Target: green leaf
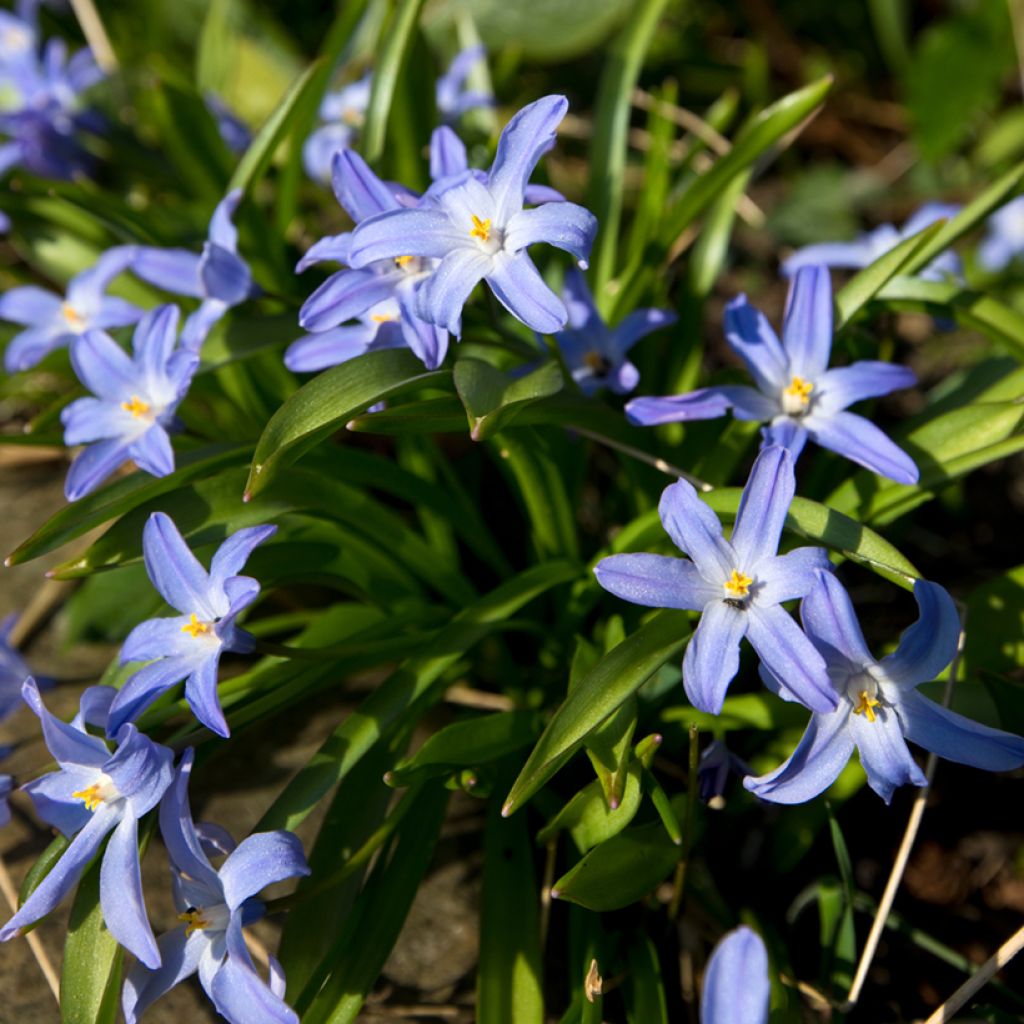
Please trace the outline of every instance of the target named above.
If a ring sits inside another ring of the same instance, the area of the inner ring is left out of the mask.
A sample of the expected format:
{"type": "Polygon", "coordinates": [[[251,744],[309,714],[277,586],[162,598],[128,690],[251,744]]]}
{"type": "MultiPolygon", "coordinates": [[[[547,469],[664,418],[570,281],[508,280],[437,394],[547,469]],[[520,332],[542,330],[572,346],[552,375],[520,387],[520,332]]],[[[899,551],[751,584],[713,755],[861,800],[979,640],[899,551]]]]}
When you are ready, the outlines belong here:
{"type": "Polygon", "coordinates": [[[861,270],[836,293],[835,300],[837,315],[834,329],[839,330],[895,276],[901,273],[917,252],[930,241],[932,237],[947,225],[944,219],[930,225],[917,234],[903,241],[861,270]]]}
{"type": "Polygon", "coordinates": [[[476,1020],[481,1024],[543,1024],[544,1014],[539,909],[531,846],[525,820],[506,821],[501,817],[498,804],[492,800],[485,825],[480,926],[480,953],[477,975],[476,1020]]]}
{"type": "Polygon", "coordinates": [[[656,821],[626,829],[592,850],[566,874],[556,881],[552,889],[552,897],[576,903],[590,910],[603,912],[620,909],[642,898],[659,884],[672,870],[680,856],[680,848],[670,840],[661,822],[656,821]]]}
{"type": "Polygon", "coordinates": [[[100,900],[100,878],[101,858],[97,857],[82,877],[72,908],[65,945],[60,987],[62,1024],[114,1024],[119,1004],[122,951],[104,924],[100,900]]]}
{"type": "Polygon", "coordinates": [[[535,711],[512,711],[475,717],[449,725],[430,736],[413,756],[402,761],[386,774],[385,780],[389,786],[404,786],[462,768],[467,768],[498,759],[531,743],[539,731],[539,717],[535,711]]]}
{"type": "Polygon", "coordinates": [[[60,858],[69,845],[71,841],[61,834],[54,838],[34,863],[23,881],[19,891],[19,906],[24,903],[60,858]]]}
{"type": "Polygon", "coordinates": [[[257,830],[292,829],[308,815],[319,800],[337,785],[382,736],[387,735],[409,715],[415,714],[432,695],[433,684],[475,644],[493,631],[500,629],[507,619],[531,600],[553,587],[576,578],[579,570],[563,561],[537,566],[508,581],[477,602],[463,609],[435,639],[426,644],[422,653],[410,659],[383,683],[332,733],[313,757],[294,777],[260,821],[257,830]]]}
{"type": "Polygon", "coordinates": [[[438,385],[451,379],[444,371],[427,372],[420,361],[409,351],[392,349],[368,353],[348,363],[327,370],[303,386],[277,410],[266,426],[258,442],[245,494],[250,498],[266,485],[275,469],[292,462],[355,415],[381,400],[416,386],[438,385]]]}
{"type": "Polygon", "coordinates": [[[502,812],[507,816],[514,812],[542,786],[568,759],[587,735],[611,714],[662,665],[681,651],[689,636],[689,618],[684,612],[660,611],[635,633],[603,657],[570,692],[552,718],[506,798],[502,812]]]}
{"type": "Polygon", "coordinates": [[[1020,565],[975,589],[968,598],[967,607],[964,658],[968,671],[972,673],[984,670],[1009,676],[1024,666],[1024,601],[1020,598],[1024,590],[1024,565],[1020,565]]]}
{"type": "Polygon", "coordinates": [[[383,45],[375,60],[371,91],[362,140],[362,152],[370,164],[375,163],[383,152],[388,118],[400,70],[410,43],[420,9],[423,0],[399,0],[382,32],[383,45]]]}
{"type": "Polygon", "coordinates": [[[276,151],[290,126],[294,112],[307,93],[315,86],[318,63],[314,62],[296,79],[271,115],[258,132],[237,166],[229,183],[229,190],[240,189],[247,192],[265,174],[276,151]]]}
{"type": "Polygon", "coordinates": [[[664,985],[661,974],[657,947],[650,937],[643,933],[635,933],[628,945],[628,970],[626,986],[628,1024],[670,1024],[664,985]]]}
{"type": "Polygon", "coordinates": [[[490,364],[480,360],[469,358],[459,358],[454,367],[454,384],[466,411],[473,440],[483,440],[509,424],[525,406],[540,399],[549,397],[564,388],[564,379],[560,366],[554,361],[547,362],[537,369],[521,377],[511,378],[490,364]]]}
{"type": "Polygon", "coordinates": [[[112,519],[116,518],[147,502],[152,501],[195,480],[203,478],[245,461],[251,450],[248,446],[214,445],[178,456],[178,469],[167,477],[156,478],[142,471],[137,471],[112,483],[61,509],[12,552],[5,562],[9,566],[29,561],[53,550],[112,519]]]}
{"type": "Polygon", "coordinates": [[[645,55],[651,44],[660,18],[668,0],[642,0],[634,7],[624,30],[607,52],[599,86],[594,116],[594,129],[589,152],[590,164],[590,206],[600,226],[591,262],[594,269],[595,292],[599,292],[614,273],[622,209],[633,91],[636,87],[645,55]]]}

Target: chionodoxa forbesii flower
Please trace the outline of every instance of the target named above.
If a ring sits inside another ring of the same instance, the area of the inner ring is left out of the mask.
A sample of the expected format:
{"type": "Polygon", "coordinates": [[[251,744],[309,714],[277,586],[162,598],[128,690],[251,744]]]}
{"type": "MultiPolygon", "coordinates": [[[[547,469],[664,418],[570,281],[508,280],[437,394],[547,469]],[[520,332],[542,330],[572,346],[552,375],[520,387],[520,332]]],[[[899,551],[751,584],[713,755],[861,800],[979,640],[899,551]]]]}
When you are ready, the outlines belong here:
{"type": "Polygon", "coordinates": [[[113,751],[104,740],[86,731],[87,724],[105,727],[112,687],[92,687],[84,692],[80,714],[69,725],[47,711],[34,680],[30,678],[23,685],[23,698],[40,719],[45,742],[60,768],[24,785],[40,817],[72,841],[62,855],[0,932],[0,941],[7,941],[49,913],[68,895],[109,834],[100,869],[100,904],[106,926],[117,941],[153,969],[160,966],[160,956],[144,905],[138,847],[138,820],[157,805],[173,778],[172,751],[153,742],[129,723],[116,732],[113,751]]]}
{"type": "Polygon", "coordinates": [[[146,472],[161,478],[173,472],[176,464],[168,430],[175,424],[174,412],[186,393],[199,362],[196,352],[176,347],[179,310],[169,304],[146,314],[135,329],[131,357],[103,331],[91,330],[73,340],[70,357],[77,376],[95,396],[78,399],[64,409],[61,416],[66,445],[88,445],[72,462],[64,488],[67,499],[73,502],[96,488],[103,480],[130,459],[146,472]]]}
{"type": "Polygon", "coordinates": [[[918,480],[918,470],[912,459],[869,420],[846,410],[854,403],[914,385],[916,378],[910,369],[880,361],[862,361],[840,368],[828,369],[833,337],[832,293],[828,270],[820,265],[801,268],[792,280],[785,310],[782,344],[766,318],[742,294],[725,307],[726,341],[747,366],[757,388],[740,385],[711,386],[678,396],[636,398],[625,406],[630,422],[643,426],[720,417],[731,409],[736,419],[767,422],[762,431],[765,445],[781,444],[798,457],[808,439],[883,476],[908,485],[918,480]]]}
{"type": "MultiPolygon", "coordinates": [[[[746,788],[765,800],[789,804],[807,801],[825,790],[836,779],[856,747],[870,787],[888,803],[896,787],[905,784],[924,786],[927,780],[907,747],[906,739],[948,760],[998,772],[1024,766],[1024,739],[977,723],[945,708],[917,692],[918,685],[933,680],[953,660],[961,627],[954,601],[940,585],[919,579],[913,589],[920,611],[918,621],[904,633],[896,650],[878,661],[869,652],[848,593],[833,575],[823,573],[816,587],[802,600],[801,615],[807,636],[824,657],[838,701],[833,712],[814,712],[804,735],[791,757],[772,773],[743,780],[746,788]]],[[[784,675],[762,665],[764,682],[786,699],[796,699],[784,675]]]]}
{"type": "Polygon", "coordinates": [[[704,977],[700,1011],[700,1024],[767,1024],[769,1011],[770,987],[767,952],[761,939],[750,927],[742,926],[730,932],[719,941],[709,959],[704,977]]]}
{"type": "Polygon", "coordinates": [[[187,790],[192,766],[192,750],[185,752],[177,774],[160,807],[160,828],[171,862],[174,897],[181,924],[157,939],[163,965],[155,971],[141,961],[128,973],[121,1000],[127,1024],[133,1024],[154,1001],[195,972],[218,1013],[233,1024],[298,1024],[297,1015],[283,1002],[284,976],[277,961],[270,957],[270,984],[265,983],[255,969],[244,940],[243,927],[261,918],[264,906],[254,897],[272,883],[310,873],[299,839],[293,834],[282,830],[251,835],[236,846],[227,835],[223,850],[228,856],[218,871],[211,865],[203,839],[192,819],[187,790]]]}
{"type": "Polygon", "coordinates": [[[746,636],[763,663],[771,666],[810,706],[827,712],[837,705],[822,657],[781,604],[807,594],[815,584],[818,571],[831,569],[825,549],[803,546],[781,556],[777,553],[784,521],[796,489],[792,455],[782,447],[770,446],[759,453],[741,498],[731,539],[726,541],[719,518],[684,479],[665,489],[658,509],[663,526],[673,542],[690,560],[654,554],[618,554],[602,559],[593,570],[600,585],[617,596],[640,605],[701,611],[701,619],[687,646],[683,664],[683,682],[690,701],[699,709],[717,715],[721,710],[727,689],[739,668],[739,643],[746,636]]]}
{"type": "Polygon", "coordinates": [[[566,308],[541,277],[526,251],[529,246],[542,241],[567,251],[585,265],[598,226],[592,213],[571,202],[552,202],[524,210],[526,182],[541,157],[554,143],[556,129],[569,107],[564,96],[547,96],[519,110],[502,132],[494,160],[485,182],[473,169],[443,181],[429,191],[419,208],[394,210],[364,221],[354,232],[348,261],[358,269],[380,260],[417,257],[441,260],[435,271],[417,287],[417,312],[424,319],[460,336],[462,308],[477,284],[485,279],[497,299],[518,319],[541,334],[557,332],[567,321],[566,308]]]}
{"type": "Polygon", "coordinates": [[[142,534],[145,569],[158,592],[181,615],[146,620],[134,628],[122,646],[121,663],[136,661],[151,662],[132,675],[118,692],[110,711],[110,730],[136,718],[159,695],[185,679],[185,699],[201,723],[220,736],[230,735],[217,694],[217,675],[222,652],[249,653],[253,648],[254,638],[235,624],[239,614],[256,600],[261,588],[255,579],[239,574],[253,550],[277,531],[273,524],[244,528],[229,536],[214,554],[208,573],[196,558],[167,514],[157,511],[148,518],[142,534]]]}

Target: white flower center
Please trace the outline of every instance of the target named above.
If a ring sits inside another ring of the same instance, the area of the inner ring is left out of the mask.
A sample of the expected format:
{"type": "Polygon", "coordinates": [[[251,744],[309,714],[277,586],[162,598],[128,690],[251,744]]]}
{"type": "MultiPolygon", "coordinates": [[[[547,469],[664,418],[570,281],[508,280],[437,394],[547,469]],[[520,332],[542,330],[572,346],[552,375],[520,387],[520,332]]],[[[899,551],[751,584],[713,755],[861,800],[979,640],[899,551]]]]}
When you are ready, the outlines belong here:
{"type": "Polygon", "coordinates": [[[99,773],[97,781],[81,790],[72,793],[73,798],[82,800],[88,810],[94,812],[103,804],[111,804],[122,797],[112,779],[104,773],[99,773]]]}

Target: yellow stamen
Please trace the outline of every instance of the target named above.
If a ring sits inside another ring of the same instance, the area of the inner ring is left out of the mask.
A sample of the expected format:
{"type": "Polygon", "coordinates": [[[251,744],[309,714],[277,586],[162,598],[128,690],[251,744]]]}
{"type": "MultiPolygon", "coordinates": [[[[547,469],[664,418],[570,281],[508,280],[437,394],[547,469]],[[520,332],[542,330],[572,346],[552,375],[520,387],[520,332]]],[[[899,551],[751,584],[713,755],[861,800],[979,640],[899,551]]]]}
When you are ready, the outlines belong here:
{"type": "Polygon", "coordinates": [[[186,924],[186,937],[191,936],[195,931],[204,929],[209,926],[209,922],[203,915],[202,909],[190,909],[190,910],[178,915],[178,920],[186,924]]]}
{"type": "Polygon", "coordinates": [[[86,808],[90,811],[95,811],[102,802],[102,798],[99,784],[94,784],[84,789],[72,793],[72,797],[84,801],[86,808]]]}
{"type": "Polygon", "coordinates": [[[199,621],[195,613],[192,613],[190,622],[181,627],[181,631],[188,633],[194,638],[198,638],[201,635],[211,633],[211,625],[205,622],[199,621]]]}
{"type": "Polygon", "coordinates": [[[470,236],[478,239],[482,242],[486,242],[490,239],[491,225],[491,219],[486,219],[482,220],[474,214],[471,216],[473,227],[470,232],[470,236]]]}
{"type": "Polygon", "coordinates": [[[150,409],[150,405],[133,394],[130,401],[121,403],[121,407],[125,410],[131,413],[133,417],[139,418],[148,413],[150,409]]]}
{"type": "Polygon", "coordinates": [[[388,314],[372,314],[371,318],[374,322],[379,323],[391,322],[396,320],[395,316],[388,314]]]}
{"type": "Polygon", "coordinates": [[[590,351],[582,358],[585,365],[596,373],[607,373],[610,368],[610,361],[603,355],[596,351],[590,351]]]}
{"type": "Polygon", "coordinates": [[[395,257],[394,261],[396,265],[403,268],[416,258],[411,255],[402,255],[404,256],[395,257]]]}
{"type": "Polygon", "coordinates": [[[725,590],[734,597],[740,598],[748,596],[750,586],[753,582],[753,578],[738,570],[734,569],[729,579],[725,581],[724,586],[725,590]]]}
{"type": "Polygon", "coordinates": [[[861,690],[858,696],[858,702],[854,709],[854,714],[864,714],[868,722],[873,723],[876,719],[877,715],[873,709],[882,703],[876,698],[870,697],[867,690],[861,690]]]}
{"type": "Polygon", "coordinates": [[[61,305],[61,311],[65,319],[71,328],[76,331],[82,330],[85,326],[85,320],[77,311],[73,306],[66,302],[61,305]]]}
{"type": "Polygon", "coordinates": [[[814,387],[813,383],[798,376],[793,376],[789,387],[785,389],[784,394],[797,400],[804,406],[808,405],[814,387]]]}

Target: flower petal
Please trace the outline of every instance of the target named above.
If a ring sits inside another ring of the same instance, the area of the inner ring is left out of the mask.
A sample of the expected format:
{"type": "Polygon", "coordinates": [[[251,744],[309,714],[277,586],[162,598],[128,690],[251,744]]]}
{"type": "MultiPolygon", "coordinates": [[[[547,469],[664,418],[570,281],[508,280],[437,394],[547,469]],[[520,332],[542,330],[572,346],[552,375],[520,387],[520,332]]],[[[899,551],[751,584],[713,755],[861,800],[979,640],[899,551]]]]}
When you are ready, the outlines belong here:
{"type": "Polygon", "coordinates": [[[448,349],[448,333],[443,327],[439,327],[420,318],[416,312],[416,294],[413,288],[402,288],[397,292],[401,313],[401,326],[402,336],[409,348],[423,363],[428,370],[437,369],[443,362],[448,349]]]}
{"type": "Polygon", "coordinates": [[[829,267],[854,269],[865,267],[875,259],[877,255],[867,236],[850,242],[820,243],[806,246],[799,249],[782,263],[781,270],[784,276],[791,277],[801,269],[818,265],[829,267]]]}
{"type": "MultiPolygon", "coordinates": [[[[186,678],[192,670],[194,660],[188,657],[162,657],[135,672],[120,689],[111,706],[107,730],[109,735],[113,735],[127,722],[135,720],[161,694],[186,678]]],[[[150,620],[154,622],[162,622],[174,620],[150,620]]]]}
{"type": "Polygon", "coordinates": [[[133,440],[129,448],[129,455],[141,469],[155,477],[165,477],[174,472],[175,466],[174,453],[168,433],[160,424],[156,423],[144,433],[133,440]]]}
{"type": "Polygon", "coordinates": [[[199,266],[199,274],[205,298],[217,299],[229,306],[234,306],[246,300],[253,292],[253,282],[248,265],[233,252],[212,242],[208,242],[204,244],[199,266]]]}
{"type": "Polygon", "coordinates": [[[189,803],[188,790],[194,758],[194,751],[189,747],[184,753],[172,783],[161,802],[159,810],[160,829],[173,868],[206,890],[213,901],[223,902],[223,890],[217,873],[210,864],[193,821],[189,803]]]}
{"type": "Polygon", "coordinates": [[[433,130],[430,141],[430,178],[435,182],[461,173],[468,169],[468,161],[465,145],[450,127],[443,125],[433,130]]]}
{"type": "Polygon", "coordinates": [[[382,213],[399,208],[399,204],[391,190],[377,176],[359,154],[350,148],[335,153],[332,160],[332,184],[335,195],[339,203],[356,224],[382,213]]]}
{"type": "Polygon", "coordinates": [[[945,759],[990,771],[1005,771],[1014,770],[1024,765],[1024,738],[981,724],[945,708],[916,692],[903,693],[895,708],[905,735],[911,741],[945,759]]]}
{"type": "Polygon", "coordinates": [[[173,776],[173,752],[168,748],[156,743],[131,724],[126,724],[119,729],[115,737],[117,748],[103,770],[112,780],[121,796],[127,801],[132,815],[138,819],[155,807],[169,786],[173,776]]]}
{"type": "Polygon", "coordinates": [[[334,274],[310,295],[300,310],[299,323],[304,329],[315,332],[328,329],[359,316],[378,303],[391,298],[395,290],[396,279],[394,275],[376,273],[372,270],[343,270],[334,274]]]}
{"type": "Polygon", "coordinates": [[[851,710],[845,702],[842,707],[831,713],[812,715],[804,734],[792,755],[775,770],[760,777],[747,776],[743,781],[745,788],[762,799],[777,803],[794,804],[807,802],[826,790],[836,779],[849,760],[854,748],[853,737],[846,725],[851,710]]]}
{"type": "Polygon", "coordinates": [[[24,784],[21,788],[31,799],[36,813],[43,821],[60,831],[64,836],[71,838],[87,824],[92,815],[81,799],[71,796],[75,792],[81,792],[96,781],[97,769],[66,765],[60,771],[48,773],[24,784]]]}
{"type": "Polygon", "coordinates": [[[781,606],[765,607],[754,605],[747,610],[749,621],[747,637],[768,670],[813,711],[824,712],[832,711],[837,705],[837,697],[828,676],[824,659],[790,615],[781,606]]]}
{"type": "Polygon", "coordinates": [[[131,265],[132,272],[137,276],[169,293],[197,298],[202,298],[199,270],[200,256],[188,250],[177,248],[167,249],[141,246],[136,248],[131,265]]]}
{"type": "Polygon", "coordinates": [[[37,286],[27,285],[9,289],[0,296],[0,319],[32,327],[39,327],[59,316],[61,312],[62,300],[58,295],[37,286]]]}
{"type": "Polygon", "coordinates": [[[612,555],[601,560],[593,570],[598,582],[606,591],[632,603],[652,607],[701,610],[710,602],[722,597],[721,589],[710,584],[701,576],[693,562],[673,557],[639,553],[612,555]]]}
{"type": "Polygon", "coordinates": [[[515,114],[501,133],[489,177],[489,186],[495,202],[495,212],[498,224],[506,224],[513,213],[522,208],[524,189],[539,159],[554,145],[557,128],[568,110],[568,100],[563,96],[550,94],[524,107],[515,114]]]}
{"type": "Polygon", "coordinates": [[[377,325],[358,325],[339,327],[306,335],[298,339],[289,346],[284,355],[285,367],[294,372],[314,372],[333,366],[339,365],[365,353],[373,342],[378,332],[377,325]]]}
{"type": "Polygon", "coordinates": [[[233,253],[237,252],[238,232],[233,222],[233,217],[243,196],[243,189],[237,188],[228,192],[215,208],[209,224],[208,239],[217,246],[233,253]]]}
{"type": "Polygon", "coordinates": [[[107,745],[99,738],[79,730],[53,715],[44,705],[36,682],[30,675],[22,684],[21,690],[24,701],[39,718],[46,746],[61,767],[84,767],[99,769],[108,761],[110,755],[107,745]]]}
{"type": "Polygon", "coordinates": [[[915,484],[919,477],[918,469],[911,457],[886,436],[878,427],[862,417],[846,411],[841,411],[828,416],[813,414],[803,421],[811,438],[817,443],[874,472],[903,484],[915,484]]]}
{"type": "Polygon", "coordinates": [[[774,445],[784,448],[789,451],[795,462],[804,449],[808,437],[808,433],[801,421],[788,416],[777,416],[771,423],[762,428],[762,447],[768,447],[774,445]]]}
{"type": "Polygon", "coordinates": [[[118,438],[100,441],[91,445],[79,454],[71,464],[65,484],[65,496],[68,501],[75,501],[91,492],[128,460],[130,443],[118,438]]]}
{"type": "Polygon", "coordinates": [[[327,236],[314,243],[296,265],[295,272],[300,273],[312,265],[323,262],[332,261],[347,264],[351,244],[352,232],[347,232],[334,236],[327,236]]]}
{"type": "Polygon", "coordinates": [[[64,427],[64,443],[69,446],[89,443],[107,439],[120,439],[133,434],[137,424],[130,412],[123,409],[120,404],[91,397],[76,399],[61,412],[61,420],[64,427]]]}
{"type": "Polygon", "coordinates": [[[155,383],[163,380],[166,366],[175,348],[180,312],[177,306],[170,304],[165,304],[145,314],[138,323],[133,335],[133,348],[137,360],[149,381],[155,383]]]}
{"type": "Polygon", "coordinates": [[[728,412],[732,404],[724,389],[719,387],[708,387],[677,396],[636,398],[626,404],[625,411],[630,423],[639,426],[653,426],[668,423],[718,418],[728,412]]]}
{"type": "Polygon", "coordinates": [[[641,339],[651,333],[676,322],[678,318],[673,311],[653,308],[635,310],[629,314],[611,331],[615,341],[616,354],[624,355],[641,339]]]}
{"type": "Polygon", "coordinates": [[[926,777],[914,760],[905,741],[899,719],[892,708],[877,708],[874,721],[869,721],[865,715],[850,715],[848,719],[851,734],[858,749],[862,765],[867,775],[869,785],[888,805],[896,788],[905,784],[923,786],[927,784],[926,777]]]}
{"type": "Polygon", "coordinates": [[[863,635],[851,600],[846,590],[833,574],[827,573],[818,577],[816,585],[803,600],[800,612],[805,631],[809,639],[831,665],[841,665],[845,660],[852,671],[874,663],[863,635]]]}
{"type": "Polygon", "coordinates": [[[461,315],[463,306],[476,285],[492,267],[492,258],[475,247],[460,247],[450,252],[421,286],[416,294],[416,311],[421,318],[446,330],[457,337],[461,334],[461,315]]]}
{"type": "Polygon", "coordinates": [[[128,401],[131,395],[145,390],[145,377],[124,350],[107,333],[97,330],[89,330],[76,338],[71,346],[71,361],[77,376],[93,394],[109,401],[117,402],[128,401]]]}
{"type": "Polygon", "coordinates": [[[100,872],[100,898],[104,921],[112,936],[143,963],[153,970],[161,966],[160,954],[144,905],[138,846],[138,822],[132,814],[126,814],[111,835],[102,862],[100,872]]]}
{"type": "MultiPolygon", "coordinates": [[[[229,307],[225,302],[215,298],[206,298],[195,311],[187,317],[181,331],[180,340],[182,349],[198,352],[202,346],[211,330],[227,311],[229,307]]],[[[198,361],[187,375],[190,377],[198,361]]]]}
{"type": "Polygon", "coordinates": [[[681,479],[664,490],[659,505],[659,515],[663,526],[675,545],[694,562],[704,578],[710,581],[725,580],[736,566],[733,549],[724,538],[720,521],[711,508],[699,498],[693,486],[681,479]]]}
{"type": "Polygon", "coordinates": [[[785,519],[795,493],[795,477],[792,457],[786,449],[778,446],[769,446],[761,450],[754,464],[740,499],[731,541],[739,562],[738,568],[752,567],[764,557],[776,555],[785,519]]]}
{"type": "Polygon", "coordinates": [[[225,738],[231,735],[220,704],[217,692],[217,678],[220,652],[219,648],[215,654],[196,665],[186,681],[185,697],[190,707],[198,720],[213,732],[225,738]]]}
{"type": "Polygon", "coordinates": [[[504,244],[507,251],[515,253],[531,245],[543,242],[564,250],[573,255],[582,267],[586,266],[598,227],[597,221],[593,214],[581,206],[568,202],[560,202],[520,210],[513,215],[507,225],[504,244]]]}
{"type": "Polygon", "coordinates": [[[819,572],[830,573],[833,568],[825,548],[804,546],[792,550],[784,555],[768,557],[752,567],[760,586],[757,591],[758,604],[770,605],[804,597],[812,591],[817,584],[819,572]]]}
{"type": "Polygon", "coordinates": [[[788,293],[783,328],[783,346],[788,358],[790,374],[814,381],[826,371],[829,362],[833,336],[833,304],[831,284],[828,268],[819,265],[801,268],[794,275],[788,293]]]}
{"type": "Polygon", "coordinates": [[[242,841],[221,867],[219,877],[224,888],[225,900],[228,907],[235,910],[247,899],[257,894],[271,884],[290,878],[310,874],[301,842],[295,834],[284,830],[252,834],[242,841]]]}
{"type": "Polygon", "coordinates": [[[187,545],[170,517],[161,512],[153,512],[147,521],[143,533],[143,554],[148,575],[161,596],[174,608],[185,614],[195,613],[201,621],[211,621],[217,618],[220,611],[208,575],[187,545]]]}
{"type": "Polygon", "coordinates": [[[699,710],[714,714],[721,712],[728,685],[735,676],[739,666],[739,643],[748,630],[749,613],[733,608],[721,600],[709,603],[705,608],[699,623],[687,646],[683,664],[683,682],[689,700],[699,710]]]}
{"type": "Polygon", "coordinates": [[[218,1012],[233,1024],[298,1024],[298,1017],[270,988],[257,974],[246,951],[240,922],[233,920],[227,932],[228,954],[221,968],[211,979],[210,995],[218,1012]]]}
{"type": "Polygon", "coordinates": [[[157,942],[161,963],[160,969],[153,971],[140,962],[133,965],[125,980],[121,1002],[126,1024],[136,1024],[140,1015],[161,996],[197,971],[200,958],[210,941],[202,930],[195,931],[191,936],[185,936],[186,926],[182,925],[158,937],[157,942]]]}
{"type": "Polygon", "coordinates": [[[259,525],[238,530],[225,539],[212,558],[210,572],[210,587],[222,588],[229,577],[239,574],[253,551],[277,532],[277,525],[259,525]]]}
{"type": "Polygon", "coordinates": [[[567,314],[561,299],[548,287],[527,254],[523,252],[512,255],[502,252],[493,258],[485,277],[494,294],[506,309],[529,327],[541,334],[554,334],[565,326],[567,314]]]}
{"type": "Polygon", "coordinates": [[[445,212],[438,209],[401,209],[379,215],[361,223],[353,233],[349,259],[352,267],[361,268],[380,259],[392,259],[406,255],[441,258],[456,248],[476,248],[468,236],[458,232],[445,212]]]}
{"type": "Polygon", "coordinates": [[[880,665],[887,677],[902,688],[911,687],[933,680],[951,661],[957,649],[961,625],[956,606],[947,591],[936,583],[917,579],[914,586],[914,595],[919,607],[919,619],[902,634],[896,651],[881,660],[880,665]]]}
{"type": "Polygon", "coordinates": [[[4,352],[4,369],[11,374],[33,368],[49,353],[69,344],[77,335],[63,330],[58,325],[27,329],[20,332],[11,339],[4,352]]]}
{"type": "Polygon", "coordinates": [[[748,927],[742,926],[727,934],[716,946],[708,962],[701,997],[700,1024],[767,1024],[768,1019],[770,992],[767,951],[761,938],[748,927]]]}
{"type": "Polygon", "coordinates": [[[767,318],[750,304],[745,295],[741,294],[726,304],[724,319],[726,341],[745,363],[759,390],[770,395],[775,395],[789,384],[788,363],[785,352],[767,318]]]}
{"type": "Polygon", "coordinates": [[[893,391],[914,386],[917,380],[916,374],[908,368],[880,361],[866,360],[847,366],[829,370],[815,382],[815,407],[827,413],[841,410],[857,402],[870,398],[888,394],[893,391]]]}

